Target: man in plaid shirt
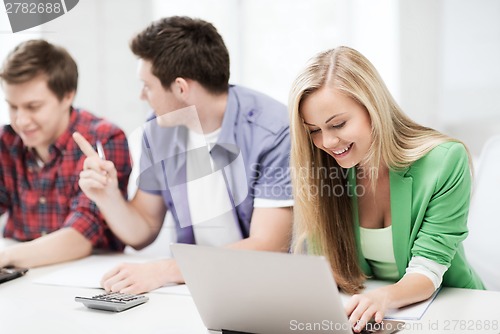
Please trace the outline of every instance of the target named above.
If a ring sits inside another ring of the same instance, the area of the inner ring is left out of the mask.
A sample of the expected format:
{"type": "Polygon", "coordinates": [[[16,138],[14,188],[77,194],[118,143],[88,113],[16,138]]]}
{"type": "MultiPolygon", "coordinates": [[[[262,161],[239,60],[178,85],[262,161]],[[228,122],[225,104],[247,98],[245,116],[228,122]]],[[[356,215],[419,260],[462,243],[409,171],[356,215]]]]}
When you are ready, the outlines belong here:
{"type": "Polygon", "coordinates": [[[80,132],[93,146],[98,139],[103,145],[107,160],[112,160],[117,169],[120,192],[125,196],[131,167],[129,152],[125,134],[118,127],[85,111],[73,108],[72,103],[76,92],[78,75],[76,64],[66,50],[42,40],[32,40],[20,44],[8,56],[0,73],[0,77],[9,108],[10,124],[0,128],[0,214],[8,213],[8,219],[3,233],[5,238],[10,238],[21,242],[0,250],[0,267],[10,265],[26,267],[33,267],[71,260],[88,256],[94,248],[114,250],[123,250],[123,244],[112,234],[95,204],[79,189],[78,180],[85,157],[71,138],[73,132],[80,132]]]}

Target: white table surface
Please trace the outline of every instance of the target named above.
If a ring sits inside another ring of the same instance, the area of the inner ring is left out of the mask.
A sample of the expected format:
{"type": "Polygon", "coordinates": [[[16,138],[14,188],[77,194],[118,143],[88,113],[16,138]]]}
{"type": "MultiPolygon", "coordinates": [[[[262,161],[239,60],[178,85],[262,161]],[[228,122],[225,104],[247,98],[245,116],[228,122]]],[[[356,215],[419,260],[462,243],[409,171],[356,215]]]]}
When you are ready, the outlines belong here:
{"type": "MultiPolygon", "coordinates": [[[[207,330],[204,326],[191,297],[187,296],[159,293],[148,293],[149,301],[132,309],[118,313],[88,309],[81,304],[74,301],[74,296],[90,296],[104,292],[99,289],[82,288],[47,285],[34,283],[38,278],[62,268],[68,264],[59,264],[40,268],[31,269],[24,277],[0,284],[0,334],[28,333],[75,334],[117,333],[122,334],[148,334],[217,333],[207,330]]],[[[408,321],[402,333],[500,333],[500,292],[447,288],[443,288],[420,321],[408,321]],[[490,329],[486,329],[488,322],[490,329]]],[[[123,260],[130,259],[130,255],[123,255],[123,260]]]]}

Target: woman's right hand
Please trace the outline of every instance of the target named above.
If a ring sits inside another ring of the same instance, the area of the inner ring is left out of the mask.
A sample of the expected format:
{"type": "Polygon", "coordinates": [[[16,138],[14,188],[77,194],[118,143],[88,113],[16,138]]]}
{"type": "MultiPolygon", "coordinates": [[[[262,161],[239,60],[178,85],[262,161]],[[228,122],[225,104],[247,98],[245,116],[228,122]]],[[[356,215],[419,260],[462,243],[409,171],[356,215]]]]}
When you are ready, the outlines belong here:
{"type": "Polygon", "coordinates": [[[383,287],[366,293],[353,295],[350,300],[345,309],[349,318],[349,321],[352,327],[355,332],[360,332],[372,318],[377,323],[381,323],[387,310],[389,303],[389,291],[388,287],[383,287]]]}

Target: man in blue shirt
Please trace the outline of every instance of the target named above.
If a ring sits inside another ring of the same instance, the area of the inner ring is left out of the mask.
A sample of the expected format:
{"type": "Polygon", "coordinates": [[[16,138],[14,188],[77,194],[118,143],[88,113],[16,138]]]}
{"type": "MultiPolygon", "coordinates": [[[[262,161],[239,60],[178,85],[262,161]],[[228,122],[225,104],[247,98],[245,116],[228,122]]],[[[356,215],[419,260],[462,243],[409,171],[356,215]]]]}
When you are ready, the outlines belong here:
{"type": "MultiPolygon", "coordinates": [[[[153,23],[132,40],[131,49],[139,58],[139,76],[144,84],[141,96],[154,109],[155,117],[144,125],[138,192],[130,202],[123,200],[118,191],[115,169],[112,162],[102,160],[77,133],[73,136],[87,156],[79,183],[85,194],[97,204],[113,232],[125,243],[139,250],[151,243],[159,233],[167,210],[172,212],[176,225],[177,241],[184,242],[256,250],[287,251],[290,244],[293,206],[289,169],[289,157],[290,145],[288,119],[285,106],[265,95],[239,86],[229,86],[229,55],[221,37],[211,23],[185,17],[169,17],[153,23]]],[[[146,292],[171,282],[182,282],[183,278],[174,260],[169,259],[143,264],[123,264],[112,270],[103,277],[102,284],[106,290],[133,293],[146,292]]]]}

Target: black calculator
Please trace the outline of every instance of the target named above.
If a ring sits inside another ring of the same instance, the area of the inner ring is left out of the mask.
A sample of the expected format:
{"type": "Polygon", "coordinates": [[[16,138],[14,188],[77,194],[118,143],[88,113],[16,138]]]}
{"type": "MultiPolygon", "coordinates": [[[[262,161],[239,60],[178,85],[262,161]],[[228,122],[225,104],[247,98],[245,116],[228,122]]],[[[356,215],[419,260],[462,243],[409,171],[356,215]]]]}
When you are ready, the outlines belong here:
{"type": "Polygon", "coordinates": [[[92,297],[75,297],[75,301],[82,302],[85,306],[89,308],[109,311],[120,312],[126,310],[130,308],[144,303],[150,299],[144,295],[127,294],[114,292],[113,293],[109,293],[97,295],[92,297]]]}
{"type": "Polygon", "coordinates": [[[0,283],[1,283],[20,277],[24,275],[28,270],[27,268],[7,267],[0,267],[0,283]]]}

